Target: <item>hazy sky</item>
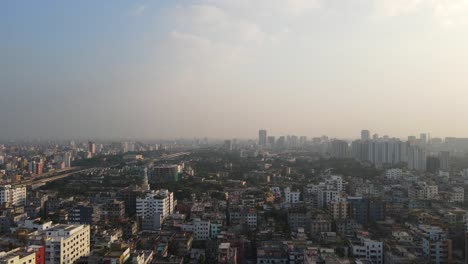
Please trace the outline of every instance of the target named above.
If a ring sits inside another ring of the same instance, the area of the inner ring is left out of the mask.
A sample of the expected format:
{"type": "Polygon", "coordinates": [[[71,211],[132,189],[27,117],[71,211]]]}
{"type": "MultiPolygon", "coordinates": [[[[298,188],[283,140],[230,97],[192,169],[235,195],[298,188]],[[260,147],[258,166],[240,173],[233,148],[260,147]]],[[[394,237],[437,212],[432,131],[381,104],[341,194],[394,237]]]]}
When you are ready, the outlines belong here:
{"type": "Polygon", "coordinates": [[[435,136],[468,136],[468,0],[244,0],[64,1],[23,1],[7,0],[0,3],[0,138],[48,137],[81,138],[112,137],[145,138],[205,136],[214,137],[255,137],[259,128],[266,128],[272,134],[292,134],[312,136],[358,137],[362,128],[399,137],[428,131],[435,136]]]}

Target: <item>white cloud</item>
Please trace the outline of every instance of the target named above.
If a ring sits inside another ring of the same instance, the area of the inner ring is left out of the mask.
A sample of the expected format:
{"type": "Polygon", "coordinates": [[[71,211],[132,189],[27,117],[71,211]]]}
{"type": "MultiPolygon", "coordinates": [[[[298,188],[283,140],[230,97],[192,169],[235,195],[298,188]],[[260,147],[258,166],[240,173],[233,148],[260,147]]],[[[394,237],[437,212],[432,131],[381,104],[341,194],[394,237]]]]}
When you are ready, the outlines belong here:
{"type": "Polygon", "coordinates": [[[468,0],[432,0],[433,8],[433,14],[436,19],[440,22],[442,26],[447,27],[453,27],[467,25],[468,23],[468,0]]]}
{"type": "Polygon", "coordinates": [[[376,0],[377,2],[377,12],[382,15],[387,16],[393,17],[394,16],[399,16],[405,14],[411,13],[417,11],[418,9],[425,0],[376,0]]]}
{"type": "Polygon", "coordinates": [[[454,27],[468,24],[468,0],[376,0],[377,13],[384,16],[393,17],[405,15],[410,15],[420,13],[429,12],[428,14],[440,25],[444,27],[454,27]]]}
{"type": "Polygon", "coordinates": [[[297,15],[301,15],[312,9],[315,9],[321,7],[321,3],[317,0],[287,0],[286,3],[288,11],[292,14],[297,15]]]}
{"type": "Polygon", "coordinates": [[[146,9],[146,6],[144,5],[138,5],[134,7],[133,7],[131,11],[131,14],[135,16],[142,16],[144,13],[146,9]]]}

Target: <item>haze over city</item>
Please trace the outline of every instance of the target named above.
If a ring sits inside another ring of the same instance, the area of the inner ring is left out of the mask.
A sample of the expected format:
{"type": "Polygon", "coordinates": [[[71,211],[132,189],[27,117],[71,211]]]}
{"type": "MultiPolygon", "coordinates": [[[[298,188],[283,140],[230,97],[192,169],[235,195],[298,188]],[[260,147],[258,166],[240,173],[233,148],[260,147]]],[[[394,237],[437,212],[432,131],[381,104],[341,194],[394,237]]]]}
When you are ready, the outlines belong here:
{"type": "Polygon", "coordinates": [[[38,1],[0,0],[0,264],[417,264],[468,264],[468,0],[117,0],[38,1]]]}
{"type": "Polygon", "coordinates": [[[238,138],[253,137],[260,126],[266,128],[273,134],[292,134],[312,136],[327,135],[340,138],[356,138],[361,128],[403,138],[425,132],[439,137],[468,135],[468,125],[464,121],[468,115],[466,104],[468,76],[468,2],[463,0],[290,0],[258,1],[236,0],[193,0],[189,1],[76,1],[72,2],[50,1],[1,1],[0,6],[0,109],[1,139],[62,138],[143,138],[195,137],[238,138]]]}

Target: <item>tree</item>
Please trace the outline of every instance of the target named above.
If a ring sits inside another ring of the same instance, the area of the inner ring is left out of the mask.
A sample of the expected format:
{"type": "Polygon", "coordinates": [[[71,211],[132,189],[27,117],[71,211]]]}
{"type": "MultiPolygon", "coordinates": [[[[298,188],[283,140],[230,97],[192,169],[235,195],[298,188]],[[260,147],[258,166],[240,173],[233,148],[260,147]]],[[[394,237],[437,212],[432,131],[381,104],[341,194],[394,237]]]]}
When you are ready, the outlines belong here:
{"type": "Polygon", "coordinates": [[[199,259],[198,257],[198,262],[196,263],[201,264],[205,264],[206,263],[206,259],[204,255],[200,255],[199,259]]]}

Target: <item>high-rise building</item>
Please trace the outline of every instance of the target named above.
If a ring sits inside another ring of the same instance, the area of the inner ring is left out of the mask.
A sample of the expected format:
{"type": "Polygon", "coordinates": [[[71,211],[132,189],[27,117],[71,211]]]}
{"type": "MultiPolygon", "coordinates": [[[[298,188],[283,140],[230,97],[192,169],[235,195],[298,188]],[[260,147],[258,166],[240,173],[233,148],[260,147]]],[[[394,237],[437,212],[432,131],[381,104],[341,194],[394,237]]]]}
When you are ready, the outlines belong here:
{"type": "Polygon", "coordinates": [[[174,202],[173,193],[164,189],[159,190],[146,193],[144,197],[136,198],[136,210],[137,216],[141,219],[142,223],[142,228],[145,230],[154,230],[158,229],[166,218],[173,213],[174,207],[175,206],[174,202]]]}
{"type": "Polygon", "coordinates": [[[435,174],[439,172],[440,168],[440,159],[437,157],[432,156],[428,156],[427,159],[427,171],[435,174]]]}
{"type": "Polygon", "coordinates": [[[341,140],[333,140],[330,144],[330,155],[333,157],[340,158],[344,158],[348,157],[348,155],[349,147],[348,142],[341,140]]]}
{"type": "Polygon", "coordinates": [[[14,206],[24,205],[26,201],[26,188],[25,186],[21,186],[3,185],[4,186],[0,186],[0,206],[4,204],[8,204],[14,206]]]}
{"type": "Polygon", "coordinates": [[[369,259],[373,263],[378,264],[382,264],[384,261],[383,257],[384,255],[383,242],[370,239],[371,238],[360,236],[358,241],[354,242],[354,240],[351,245],[352,253],[355,258],[369,259]]]}
{"type": "Polygon", "coordinates": [[[439,154],[440,165],[440,169],[444,171],[449,171],[450,169],[450,152],[448,151],[441,151],[439,154]]]}
{"type": "Polygon", "coordinates": [[[164,165],[162,166],[158,166],[153,168],[153,180],[157,182],[175,182],[179,180],[179,175],[181,171],[181,167],[178,165],[164,165]]]}
{"type": "Polygon", "coordinates": [[[66,168],[70,168],[71,166],[71,155],[68,151],[67,154],[66,152],[63,159],[64,159],[65,166],[66,168]]]}
{"type": "Polygon", "coordinates": [[[87,225],[57,225],[45,231],[45,262],[52,264],[71,264],[76,262],[79,258],[90,255],[90,227],[87,225]]]}
{"type": "Polygon", "coordinates": [[[39,175],[43,173],[43,164],[41,160],[40,162],[36,163],[36,170],[35,168],[36,174],[38,174],[39,175]]]}
{"type": "Polygon", "coordinates": [[[91,154],[95,154],[96,152],[96,144],[94,142],[90,141],[88,143],[88,149],[91,154]]]}
{"type": "Polygon", "coordinates": [[[424,145],[426,145],[428,141],[427,140],[427,134],[423,133],[421,133],[420,136],[420,143],[424,145]]]}
{"type": "Polygon", "coordinates": [[[418,146],[408,146],[408,151],[407,156],[408,154],[408,169],[413,170],[423,171],[426,170],[426,161],[427,155],[426,150],[418,146]]]}
{"type": "Polygon", "coordinates": [[[69,214],[69,220],[68,218],[69,223],[76,224],[84,224],[91,225],[96,224],[98,223],[100,219],[101,213],[99,206],[95,206],[82,204],[80,204],[72,208],[69,214]]]}
{"type": "Polygon", "coordinates": [[[259,145],[263,147],[266,147],[267,143],[267,130],[261,129],[263,130],[259,130],[259,145]]]}
{"type": "Polygon", "coordinates": [[[421,225],[419,227],[419,231],[422,235],[422,250],[423,256],[430,260],[430,263],[440,264],[445,263],[452,263],[452,240],[448,239],[447,233],[437,226],[421,225]]]}
{"type": "Polygon", "coordinates": [[[233,149],[233,147],[232,140],[225,140],[224,143],[223,147],[225,150],[229,150],[229,151],[233,149]]]}
{"type": "Polygon", "coordinates": [[[361,133],[361,140],[369,140],[371,139],[370,132],[369,130],[362,130],[361,133]]]}
{"type": "Polygon", "coordinates": [[[273,148],[275,147],[275,143],[276,141],[274,136],[268,136],[267,141],[268,147],[273,148]]]}
{"type": "Polygon", "coordinates": [[[284,148],[285,146],[285,138],[284,136],[280,136],[277,141],[276,143],[276,147],[280,149],[284,148]]]}
{"type": "Polygon", "coordinates": [[[146,192],[150,191],[150,186],[148,180],[148,176],[147,172],[148,170],[145,166],[144,171],[144,176],[142,186],[142,191],[146,192]]]}

